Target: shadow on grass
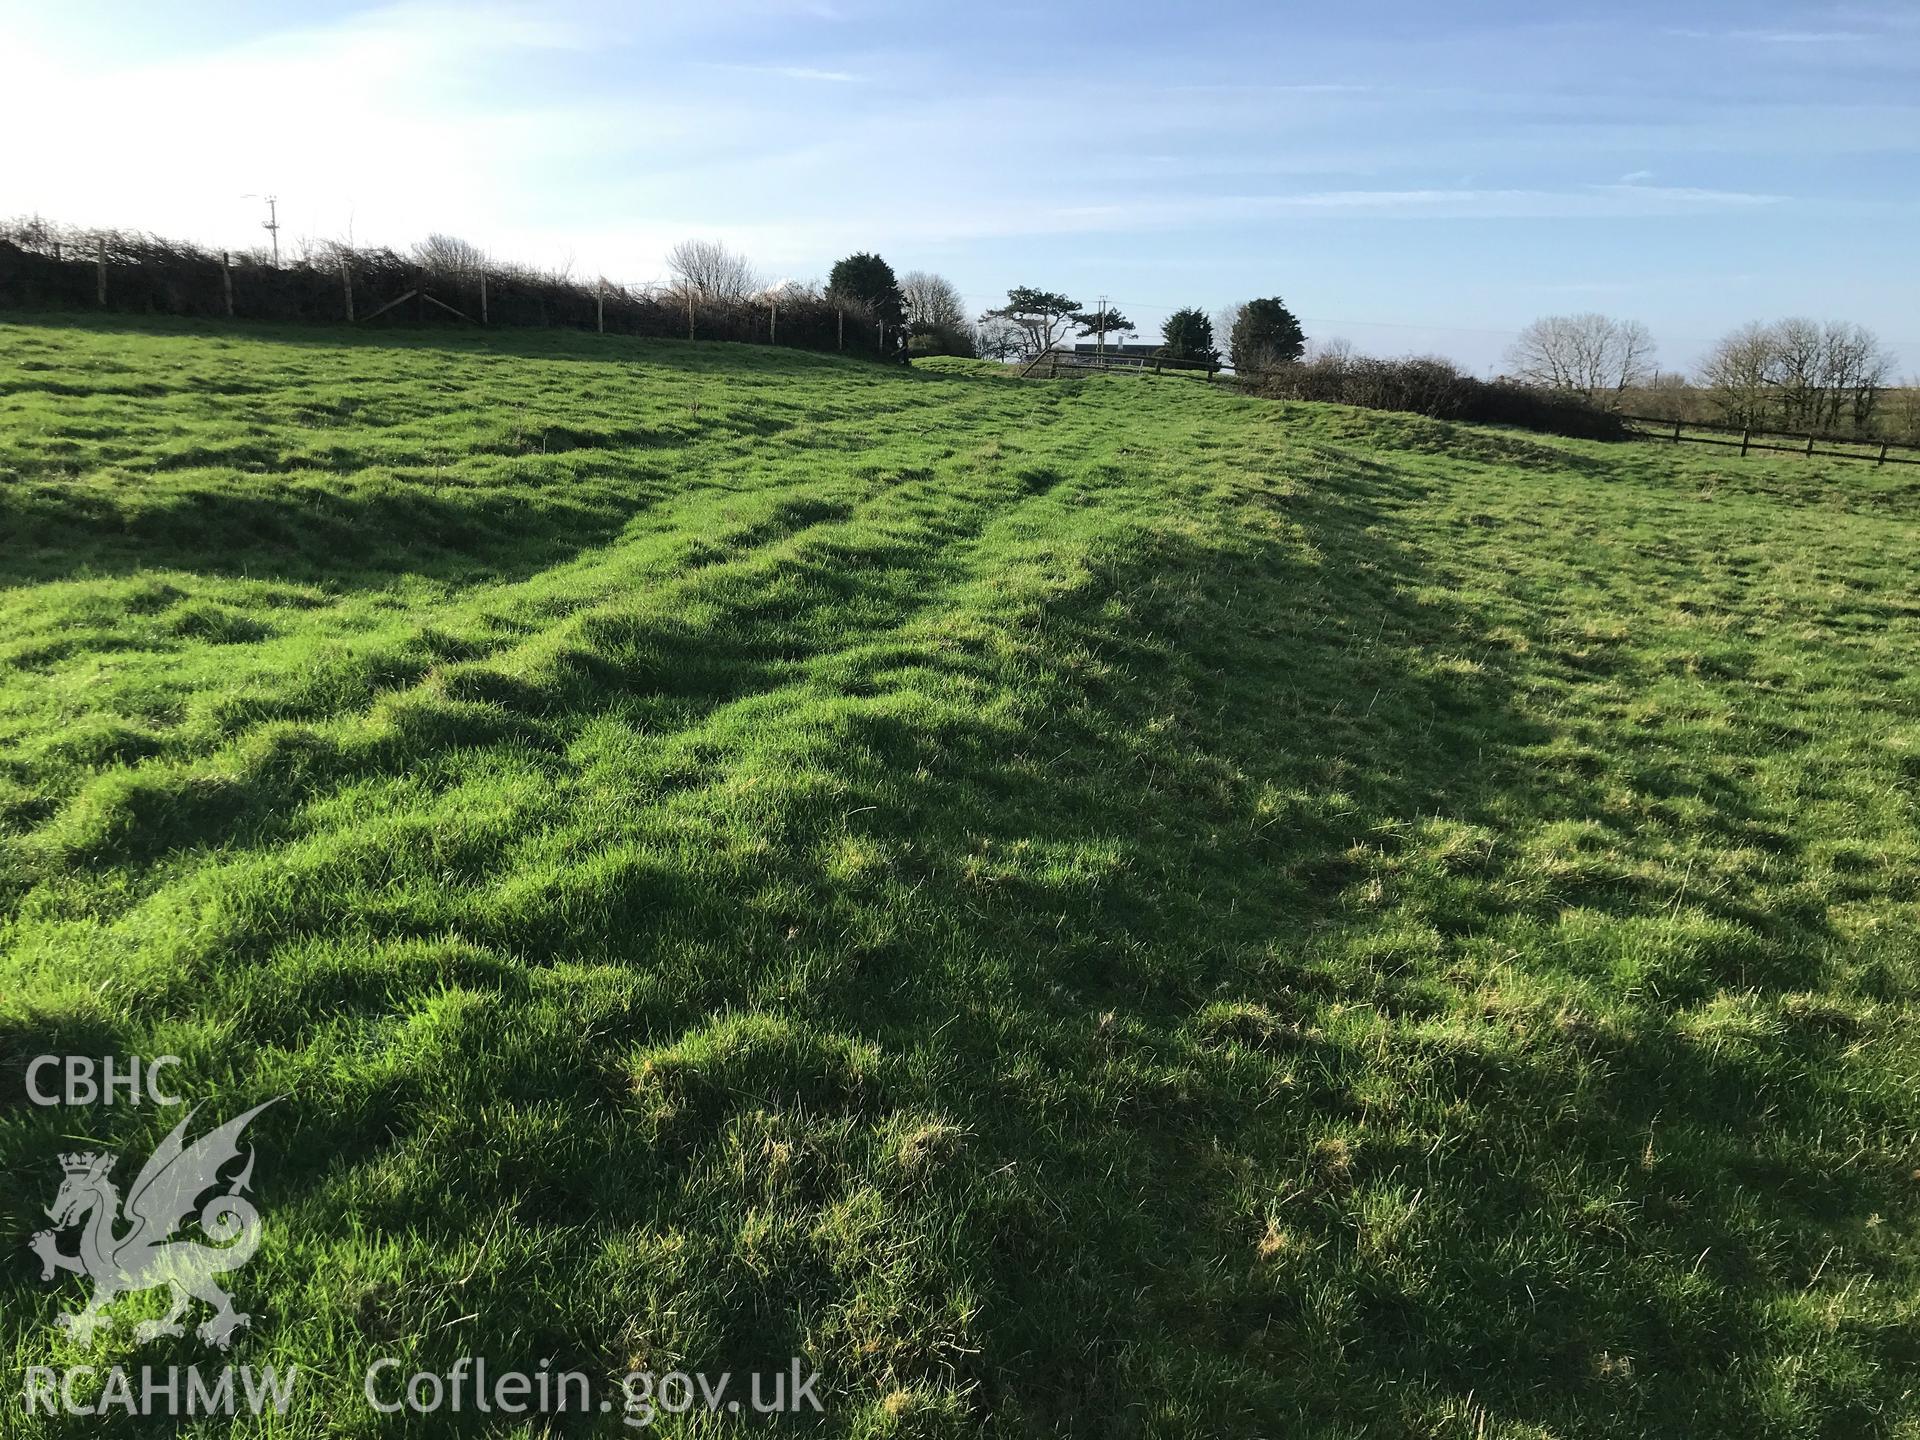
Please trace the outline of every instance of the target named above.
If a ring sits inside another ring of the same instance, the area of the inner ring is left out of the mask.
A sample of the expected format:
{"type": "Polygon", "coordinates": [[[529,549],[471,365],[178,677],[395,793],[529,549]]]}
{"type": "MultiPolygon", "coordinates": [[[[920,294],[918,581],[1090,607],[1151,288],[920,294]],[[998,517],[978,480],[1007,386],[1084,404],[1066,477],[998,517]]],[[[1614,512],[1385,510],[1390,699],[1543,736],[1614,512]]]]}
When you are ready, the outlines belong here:
{"type": "MultiPolygon", "coordinates": [[[[461,988],[490,1001],[437,1011],[436,1045],[411,1072],[351,1078],[262,1119],[281,1196],[308,1195],[305,1223],[473,1235],[496,1213],[540,1245],[539,1269],[467,1270],[457,1304],[476,1328],[420,1339],[419,1368],[441,1369],[490,1334],[586,1368],[627,1363],[615,1335],[639,1314],[705,1369],[777,1369],[807,1345],[832,1353],[837,1395],[957,1395],[1004,1434],[1273,1433],[1274,1427],[1432,1426],[1476,1403],[1552,1430],[1688,1434],[1733,1431],[1754,1405],[1737,1363],[1769,1345],[1769,1307],[1817,1261],[1827,1228],[1894,1207],[1893,1178],[1839,1166],[1819,1139],[1828,1097],[1806,1080],[1837,1040],[1815,1028],[1760,1045],[1699,1046],[1604,978],[1575,986],[1548,950],[1496,958],[1481,937],[1522,920],[1550,928],[1566,901],[1502,882],[1515,826],[1602,820],[1598,790],[1575,777],[1538,791],[1522,755],[1548,736],[1517,704],[1519,658],[1443,665],[1476,618],[1427,594],[1420,558],[1384,533],[1402,482],[1388,469],[1323,450],[1316,484],[1284,501],[1250,486],[1222,503],[1281,512],[1299,538],[1211,538],[1167,522],[1097,532],[1066,582],[1067,556],[1004,553],[954,538],[793,602],[864,617],[851,643],[794,649],[795,604],[737,612],[742,648],[699,657],[713,703],[678,715],[697,768],[639,827],[637,849],[500,910],[471,897],[356,921],[371,947],[440,947],[408,979],[344,965],[275,977],[269,962],[292,928],[325,937],[323,905],[288,911],[222,958],[252,1046],[297,1047],[316,1016],[368,1020],[461,988]],[[795,764],[833,779],[788,787],[753,815],[769,845],[744,872],[707,857],[759,735],[717,724],[726,707],[780,695],[824,705],[795,764]],[[601,1006],[564,974],[582,956],[630,979],[601,1006]],[[627,1257],[640,1231],[675,1243],[627,1257]]],[[[564,716],[632,717],[634,672],[611,665],[564,692],[564,716]]],[[[1011,502],[1043,530],[1095,501],[1092,486],[1053,472],[1011,502]]],[[[1667,897],[1600,888],[1580,901],[1605,920],[1668,922],[1667,897]]],[[[1747,974],[1738,940],[1691,952],[1703,992],[1747,974]]],[[[362,1329],[420,1332],[403,1290],[373,1287],[362,1329]]],[[[53,1021],[11,1020],[0,1044],[10,1058],[69,1041],[53,1021]]],[[[1783,949],[1824,939],[1812,914],[1772,940],[1783,949]]],[[[1897,1370],[1911,1343],[1872,1335],[1861,1341],[1897,1370]]],[[[1844,1393],[1829,1401],[1835,1427],[1871,1422],[1844,1393]]],[[[9,1177],[0,1210],[25,1212],[29,1182],[9,1177]]],[[[53,1122],[34,1122],[30,1150],[52,1154],[53,1122]]]]}
{"type": "MultiPolygon", "coordinates": [[[[1516,918],[1550,926],[1567,900],[1512,901],[1472,855],[1421,878],[1427,892],[1391,915],[1373,909],[1377,858],[1425,816],[1507,838],[1514,824],[1598,820],[1600,791],[1532,795],[1520,755],[1546,734],[1511,702],[1513,675],[1430,665],[1474,617],[1412,600],[1419,564],[1377,532],[1387,488],[1353,465],[1293,512],[1325,559],[1309,568],[1290,547],[1231,557],[1203,542],[1159,537],[1046,611],[1044,650],[1057,659],[1094,654],[1109,666],[1046,731],[1045,755],[1008,756],[1003,734],[869,715],[851,726],[865,780],[798,825],[828,829],[865,810],[856,834],[883,850],[921,849],[935,825],[982,864],[971,884],[961,863],[924,863],[870,904],[902,899],[932,918],[923,941],[873,946],[807,1016],[817,1027],[930,1059],[943,1078],[914,1097],[981,1140],[971,1177],[1015,1175],[968,1217],[979,1260],[966,1279],[990,1298],[978,1360],[951,1366],[1015,1432],[1126,1434],[1145,1395],[1170,1390],[1226,1433],[1271,1422],[1355,1424],[1395,1412],[1414,1423],[1408,1390],[1551,1427],[1687,1434],[1738,1429],[1754,1402],[1724,1376],[1775,1338],[1768,1310],[1818,1267],[1832,1233],[1904,1205],[1901,1177],[1846,1165],[1822,1138],[1835,1095],[1809,1079],[1848,1042],[1844,1014],[1760,1045],[1706,1044],[1673,1028],[1667,1008],[1732,988],[1782,995],[1814,981],[1803,957],[1832,940],[1821,912],[1769,917],[1711,896],[1695,907],[1731,928],[1694,947],[1662,993],[1594,1009],[1593,986],[1509,1012],[1472,980],[1474,949],[1450,947],[1516,918]],[[993,857],[1065,855],[1108,844],[1122,858],[1099,884],[993,857]],[[1145,716],[1165,716],[1178,742],[1129,754],[1117,743],[1145,716]],[[1296,800],[1253,826],[1235,800],[1265,785],[1296,800]],[[1270,1368],[1263,1384],[1220,1373],[1227,1354],[1270,1368]],[[929,967],[928,951],[994,959],[929,967]],[[1407,1206],[1404,1232],[1372,1215],[1407,1206]],[[1616,1356],[1642,1368],[1624,1385],[1616,1356]]],[[[859,932],[844,876],[794,870],[779,891],[816,898],[765,917],[859,932]]],[[[1583,893],[1583,907],[1622,923],[1673,923],[1674,895],[1583,893]]],[[[1871,1402],[1841,1393],[1829,1413],[1839,1432],[1871,1422],[1871,1402]]],[[[1891,1332],[1865,1339],[1893,1375],[1914,1346],[1891,1332]]],[[[1876,1127],[1899,1128],[1894,1103],[1854,1098],[1876,1127]]],[[[1510,962],[1554,974],[1546,948],[1510,962]]],[[[761,1293],[769,1310],[794,1301],[776,1280],[761,1293]]],[[[765,1098],[748,1091],[733,1102],[735,1120],[765,1098]]]]}
{"type": "Polygon", "coordinates": [[[530,505],[504,492],[441,498],[410,488],[346,496],[308,481],[285,485],[275,493],[179,488],[128,513],[87,496],[39,497],[0,505],[0,520],[14,541],[0,560],[0,585],[23,585],[72,579],[122,577],[157,569],[354,588],[390,584],[397,575],[414,575],[451,582],[525,578],[610,539],[632,517],[633,507],[616,505],[604,495],[530,505]]]}

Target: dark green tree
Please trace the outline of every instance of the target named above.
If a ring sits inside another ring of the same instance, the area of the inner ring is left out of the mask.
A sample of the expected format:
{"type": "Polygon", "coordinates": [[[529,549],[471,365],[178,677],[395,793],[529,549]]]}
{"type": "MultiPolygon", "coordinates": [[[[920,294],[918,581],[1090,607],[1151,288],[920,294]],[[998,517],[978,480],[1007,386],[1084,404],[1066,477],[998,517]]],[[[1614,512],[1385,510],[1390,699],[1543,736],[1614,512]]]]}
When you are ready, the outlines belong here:
{"type": "Polygon", "coordinates": [[[1029,358],[1053,347],[1063,335],[1079,310],[1078,302],[1058,292],[1050,292],[1031,287],[1016,287],[1008,291],[1008,304],[988,311],[980,317],[982,321],[1003,320],[1016,327],[1021,336],[1023,353],[1029,358]]]}
{"type": "Polygon", "coordinates": [[[875,341],[879,339],[879,324],[886,325],[883,356],[904,359],[907,353],[909,334],[906,302],[892,267],[880,255],[860,252],[836,262],[829,275],[828,299],[862,313],[864,318],[875,325],[875,341]]]}
{"type": "Polygon", "coordinates": [[[1174,311],[1164,323],[1162,329],[1163,342],[1159,352],[1168,358],[1217,364],[1220,357],[1215,345],[1212,322],[1203,310],[1192,307],[1174,311]]]}
{"type": "Polygon", "coordinates": [[[1306,338],[1299,321],[1279,297],[1251,300],[1241,307],[1229,338],[1231,360],[1235,371],[1242,375],[1258,374],[1277,366],[1298,360],[1304,351],[1306,338]]]}
{"type": "Polygon", "coordinates": [[[1136,331],[1133,322],[1116,309],[1111,306],[1071,315],[1080,337],[1104,336],[1109,343],[1119,343],[1124,336],[1136,331]]]}

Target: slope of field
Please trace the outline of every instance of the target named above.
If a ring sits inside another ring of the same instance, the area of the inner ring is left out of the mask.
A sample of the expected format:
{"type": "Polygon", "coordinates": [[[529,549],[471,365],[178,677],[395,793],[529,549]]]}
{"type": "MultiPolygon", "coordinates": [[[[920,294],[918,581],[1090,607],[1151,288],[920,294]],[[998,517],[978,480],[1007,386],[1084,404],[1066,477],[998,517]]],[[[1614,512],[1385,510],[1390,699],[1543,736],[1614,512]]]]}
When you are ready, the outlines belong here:
{"type": "MultiPolygon", "coordinates": [[[[52,1325],[82,1284],[42,1285],[26,1250],[77,1138],[115,1146],[123,1184],[179,1116],[150,1108],[62,1112],[20,1104],[28,1056],[181,1055],[177,1083],[211,1120],[284,1095],[254,1126],[267,1242],[233,1287],[254,1320],[235,1357],[302,1368],[293,1409],[235,1434],[401,1434],[360,1397],[368,1363],[589,1371],[821,1369],[824,1415],[794,1428],[852,1435],[1912,1436],[1917,1408],[1915,941],[1920,941],[1920,493],[1902,471],[1553,441],[1227,395],[1186,377],[1024,383],[957,361],[900,372],[794,353],[553,334],[431,336],[0,325],[0,1249],[0,1358],[11,1395],[24,1365],[203,1362],[193,1336],[136,1349],[128,1320],[84,1346],[52,1325]]],[[[441,1414],[444,1434],[623,1433],[616,1414],[490,1423],[441,1414]]],[[[99,1434],[96,1421],[23,1419],[5,1434],[99,1434]]]]}

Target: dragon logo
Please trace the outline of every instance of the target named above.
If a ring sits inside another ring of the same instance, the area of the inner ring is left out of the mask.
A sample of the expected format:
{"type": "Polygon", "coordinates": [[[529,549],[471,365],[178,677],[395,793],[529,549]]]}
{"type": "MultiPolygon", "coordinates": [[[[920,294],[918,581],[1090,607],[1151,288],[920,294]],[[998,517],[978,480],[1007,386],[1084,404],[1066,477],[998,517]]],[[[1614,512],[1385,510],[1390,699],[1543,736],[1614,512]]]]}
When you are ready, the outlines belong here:
{"type": "Polygon", "coordinates": [[[203,1340],[225,1350],[250,1317],[236,1310],[217,1278],[244,1265],[257,1250],[261,1227],[257,1211],[241,1194],[250,1181],[254,1161],[250,1148],[241,1173],[202,1206],[199,1199],[222,1185],[218,1173],[241,1155],[240,1137],[247,1124],[275,1101],[268,1101],[190,1143],[184,1139],[192,1112],[169,1134],[137,1176],[124,1203],[111,1177],[115,1156],[91,1152],[63,1154],[59,1159],[65,1176],[48,1214],[56,1227],[37,1233],[29,1243],[42,1262],[44,1283],[63,1270],[84,1274],[95,1286],[83,1310],[58,1316],[57,1323],[84,1344],[114,1323],[104,1310],[117,1296],[167,1286],[173,1302],[164,1320],[143,1322],[134,1329],[137,1343],[184,1334],[181,1318],[195,1297],[216,1310],[196,1331],[203,1340]],[[80,1228],[78,1254],[63,1254],[56,1245],[59,1230],[80,1228]],[[197,1208],[197,1225],[212,1244],[175,1237],[197,1208]]]}

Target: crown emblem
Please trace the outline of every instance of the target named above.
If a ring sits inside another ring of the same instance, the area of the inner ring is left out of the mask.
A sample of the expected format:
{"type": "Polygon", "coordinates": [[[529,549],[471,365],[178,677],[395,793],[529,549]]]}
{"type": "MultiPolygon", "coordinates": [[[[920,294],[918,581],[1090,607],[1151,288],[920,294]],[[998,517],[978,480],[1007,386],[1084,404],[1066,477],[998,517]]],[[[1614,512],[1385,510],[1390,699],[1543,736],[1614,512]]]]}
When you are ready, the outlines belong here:
{"type": "Polygon", "coordinates": [[[59,1155],[59,1162],[64,1172],[71,1176],[78,1176],[90,1173],[106,1158],[96,1152],[66,1152],[59,1155]]]}

